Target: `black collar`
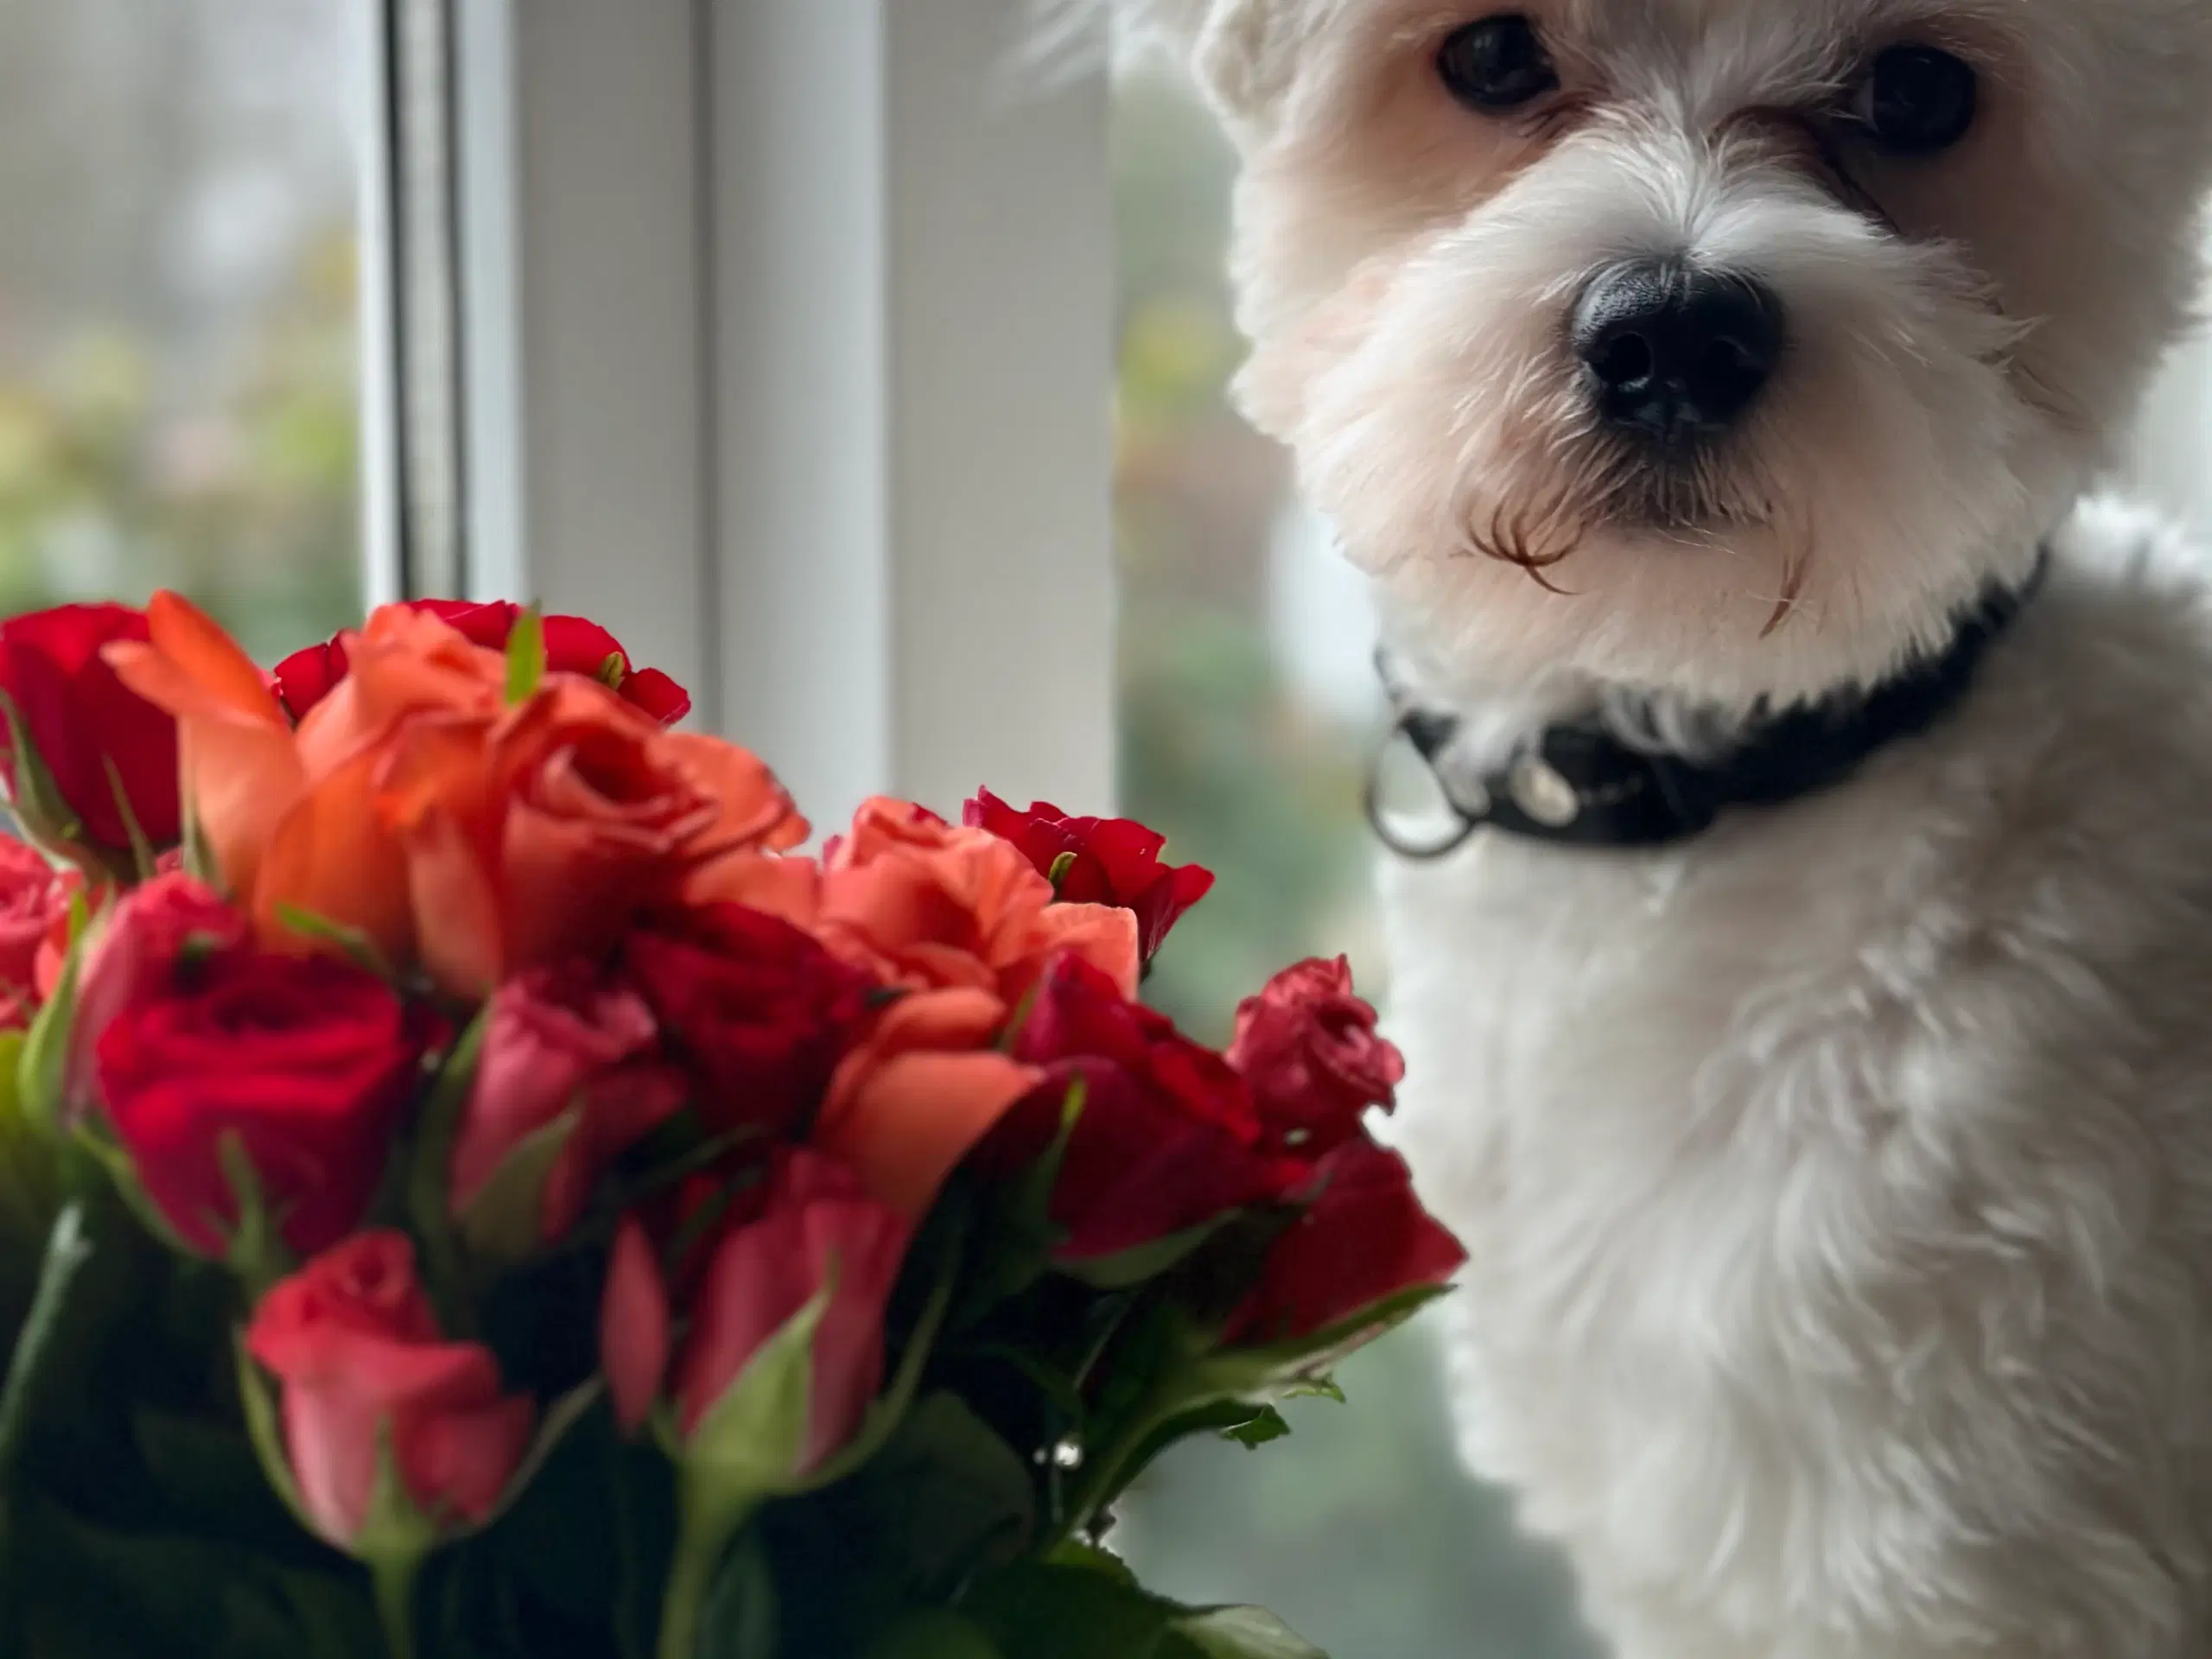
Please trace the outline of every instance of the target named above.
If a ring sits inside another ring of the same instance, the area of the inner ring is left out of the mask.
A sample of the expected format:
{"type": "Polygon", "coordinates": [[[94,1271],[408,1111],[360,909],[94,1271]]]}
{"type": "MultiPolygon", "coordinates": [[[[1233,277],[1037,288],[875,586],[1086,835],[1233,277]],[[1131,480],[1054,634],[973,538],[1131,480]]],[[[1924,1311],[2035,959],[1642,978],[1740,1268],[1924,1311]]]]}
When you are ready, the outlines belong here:
{"type": "Polygon", "coordinates": [[[1700,835],[1732,807],[1777,805],[1841,783],[1885,745],[1923,733],[1962,699],[1988,646],[2005,632],[2041,584],[2049,564],[2047,554],[2021,588],[1993,590],[1961,620],[1949,646],[1869,691],[1792,709],[1754,723],[1732,751],[1700,760],[1629,747],[1605,731],[1595,716],[1547,728],[1504,768],[1457,788],[1444,760],[1459,728],[1458,718],[1392,691],[1398,714],[1397,732],[1427,763],[1455,820],[1434,837],[1417,839],[1393,823],[1380,801],[1380,762],[1366,802],[1370,820],[1388,847],[1402,857],[1423,861],[1446,857],[1485,826],[1532,840],[1580,848],[1647,849],[1669,845],[1700,835]]]}

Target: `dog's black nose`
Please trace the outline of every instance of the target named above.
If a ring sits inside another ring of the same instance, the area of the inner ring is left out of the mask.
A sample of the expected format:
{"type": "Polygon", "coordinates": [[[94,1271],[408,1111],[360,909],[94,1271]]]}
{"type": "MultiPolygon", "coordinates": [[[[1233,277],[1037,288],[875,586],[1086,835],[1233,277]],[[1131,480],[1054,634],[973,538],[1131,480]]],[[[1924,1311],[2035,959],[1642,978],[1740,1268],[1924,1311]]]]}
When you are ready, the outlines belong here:
{"type": "Polygon", "coordinates": [[[1601,273],[1586,289],[1573,318],[1573,345],[1588,373],[1592,395],[1607,424],[1668,445],[1686,445],[1724,431],[1746,411],[1780,361],[1786,340],[1783,307],[1771,289],[1743,276],[1697,269],[1681,263],[1653,261],[1621,264],[1601,273]]]}

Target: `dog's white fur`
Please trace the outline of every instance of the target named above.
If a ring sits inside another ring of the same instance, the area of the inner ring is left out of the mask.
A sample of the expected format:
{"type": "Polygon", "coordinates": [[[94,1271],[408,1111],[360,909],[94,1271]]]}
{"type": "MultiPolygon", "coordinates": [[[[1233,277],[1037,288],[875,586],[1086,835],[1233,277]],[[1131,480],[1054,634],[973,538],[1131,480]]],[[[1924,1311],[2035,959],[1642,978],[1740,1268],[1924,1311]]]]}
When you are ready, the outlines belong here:
{"type": "Polygon", "coordinates": [[[1467,716],[1455,765],[1495,764],[1547,719],[1596,704],[1703,730],[1879,677],[1941,641],[1962,604],[2056,547],[2050,585],[1992,655],[1969,701],[1929,737],[1893,746],[1850,785],[1659,854],[1575,854],[1483,836],[1449,863],[1388,872],[1395,1025],[1412,1064],[1398,1127],[1427,1196],[1471,1248],[1454,1348],[1470,1456],[1523,1491],[1528,1520],[1572,1548],[1594,1618],[1627,1659],[2204,1659],[2212,1655],[2212,609],[2198,562],[2150,522],[2080,499],[2121,434],[2197,283],[2197,202],[2212,168],[2212,0],[1122,0],[1124,19],[1187,59],[1244,153],[1236,245],[1249,413],[1294,449],[1305,487],[1379,586],[1394,639],[1428,697],[1467,716]],[[1624,256],[1684,254],[1764,276],[1789,307],[1791,350],[1741,440],[1670,496],[1593,430],[1564,347],[1564,315],[1591,272],[1624,256]],[[1843,145],[1844,184],[1802,146],[1881,45],[1942,43],[1981,68],[1984,118],[1957,152],[1905,163],[1843,145]],[[1567,100],[1539,119],[1488,120],[1453,104],[1433,73],[1446,34],[1497,10],[1530,14],[1560,62],[1567,100]]]}

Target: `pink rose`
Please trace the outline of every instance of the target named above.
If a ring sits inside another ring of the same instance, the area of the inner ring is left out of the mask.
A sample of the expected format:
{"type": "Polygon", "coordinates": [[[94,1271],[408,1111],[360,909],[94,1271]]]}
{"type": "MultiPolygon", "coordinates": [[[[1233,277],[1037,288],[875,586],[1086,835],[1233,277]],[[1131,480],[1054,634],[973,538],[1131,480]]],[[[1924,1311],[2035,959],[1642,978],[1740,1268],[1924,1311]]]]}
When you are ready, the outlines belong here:
{"type": "Polygon", "coordinates": [[[256,1310],[245,1339],[250,1354],[282,1384],[281,1417],[285,1450],[302,1507],[322,1537],[345,1549],[360,1535],[376,1487],[381,1443],[388,1440],[406,1496],[420,1512],[445,1520],[481,1523],[494,1512],[530,1446],[536,1413],[530,1398],[503,1394],[497,1360],[482,1344],[445,1342],[416,1274],[412,1246],[404,1235],[385,1231],[356,1235],[270,1289],[256,1310]]]}
{"type": "Polygon", "coordinates": [[[20,842],[0,837],[0,994],[16,999],[26,1010],[35,1007],[39,998],[39,961],[58,921],[67,916],[71,888],[60,873],[35,849],[20,842]]]}
{"type": "Polygon", "coordinates": [[[456,1137],[451,1164],[451,1205],[456,1214],[467,1209],[522,1141],[578,1108],[582,1116],[547,1179],[540,1210],[542,1236],[548,1243],[564,1235],[577,1221],[600,1171],[682,1108],[688,1089],[682,1072],[662,1060],[658,1029],[648,1004],[624,982],[602,981],[586,967],[573,965],[528,974],[501,987],[494,995],[478,1071],[456,1137]]]}

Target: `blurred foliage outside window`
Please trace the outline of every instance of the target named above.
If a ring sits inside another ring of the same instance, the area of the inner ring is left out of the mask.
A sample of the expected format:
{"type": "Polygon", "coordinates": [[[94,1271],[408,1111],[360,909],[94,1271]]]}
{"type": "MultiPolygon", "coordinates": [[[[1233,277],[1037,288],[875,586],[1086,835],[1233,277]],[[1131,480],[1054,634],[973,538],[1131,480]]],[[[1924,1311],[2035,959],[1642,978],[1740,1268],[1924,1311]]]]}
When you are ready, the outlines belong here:
{"type": "Polygon", "coordinates": [[[175,587],[213,610],[264,657],[356,620],[360,601],[354,143],[366,7],[353,0],[0,0],[0,615],[80,598],[142,601],[155,586],[175,587]]]}
{"type": "MultiPolygon", "coordinates": [[[[1306,955],[1349,953],[1370,995],[1387,993],[1369,906],[1369,844],[1359,810],[1361,776],[1377,721],[1313,697],[1313,654],[1358,663],[1371,644],[1357,609],[1322,604],[1323,637],[1286,626],[1282,589],[1308,576],[1315,544],[1298,533],[1287,460],[1233,414],[1225,391],[1242,354],[1224,278],[1231,160],[1208,119],[1175,83],[1136,77],[1119,91],[1115,141],[1122,268],[1118,416],[1124,809],[1171,836],[1172,853],[1220,872],[1216,893],[1183,924],[1147,994],[1198,1036],[1225,1039],[1236,1002],[1277,968],[1306,955]]],[[[1593,1650],[1580,1631],[1564,1568],[1516,1533],[1509,1500],[1464,1475],[1452,1441],[1433,1340],[1416,1328],[1380,1344],[1339,1375],[1351,1408],[1319,1399],[1291,1404],[1292,1440],[1253,1452],[1225,1442],[1179,1452],[1148,1478],[1116,1541],[1160,1587],[1195,1602],[1261,1602],[1339,1659],[1583,1659],[1593,1650]]]]}

